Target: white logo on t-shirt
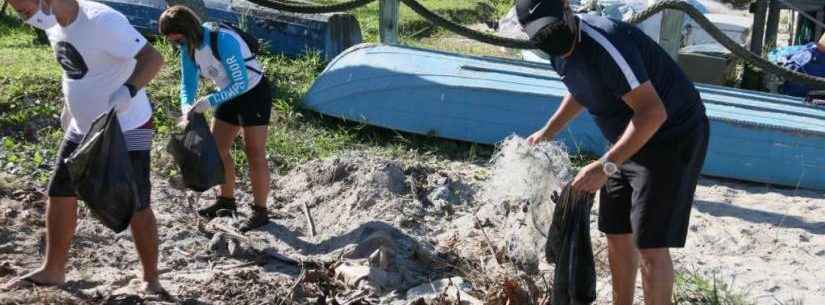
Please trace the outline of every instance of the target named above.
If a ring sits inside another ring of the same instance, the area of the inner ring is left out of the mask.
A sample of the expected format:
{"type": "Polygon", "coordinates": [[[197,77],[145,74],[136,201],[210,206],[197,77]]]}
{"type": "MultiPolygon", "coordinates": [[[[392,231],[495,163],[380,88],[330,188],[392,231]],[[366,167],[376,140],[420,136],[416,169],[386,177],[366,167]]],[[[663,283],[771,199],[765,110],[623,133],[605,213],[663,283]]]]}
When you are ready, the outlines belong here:
{"type": "Polygon", "coordinates": [[[529,10],[530,15],[531,14],[533,14],[535,10],[539,8],[541,6],[542,2],[537,3],[532,9],[529,10]]]}

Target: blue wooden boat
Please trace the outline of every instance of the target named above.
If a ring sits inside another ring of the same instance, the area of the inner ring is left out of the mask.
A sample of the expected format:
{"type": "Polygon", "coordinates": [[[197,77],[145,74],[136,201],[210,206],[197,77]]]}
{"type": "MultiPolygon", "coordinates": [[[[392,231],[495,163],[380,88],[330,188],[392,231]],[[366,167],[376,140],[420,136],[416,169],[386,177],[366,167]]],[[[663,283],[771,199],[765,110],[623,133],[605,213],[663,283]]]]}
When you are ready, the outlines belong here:
{"type": "MultiPolygon", "coordinates": [[[[216,0],[203,0],[209,21],[222,21],[240,25],[256,37],[264,41],[272,53],[296,57],[311,52],[319,52],[324,60],[329,61],[346,49],[361,42],[362,36],[358,21],[350,14],[301,15],[282,12],[260,6],[244,1],[216,0]]],[[[109,6],[126,15],[132,25],[145,34],[157,34],[157,23],[160,15],[166,7],[165,0],[95,0],[109,6]]]]}
{"type": "MultiPolygon", "coordinates": [[[[364,44],[349,49],[333,60],[315,82],[305,97],[304,107],[330,116],[403,131],[477,143],[494,144],[514,133],[525,137],[542,126],[557,108],[567,91],[557,74],[545,64],[494,58],[467,56],[401,46],[364,44]]],[[[810,106],[798,99],[779,95],[697,84],[712,123],[709,150],[703,174],[794,187],[825,190],[825,108],[810,106]]],[[[558,138],[573,152],[605,153],[608,145],[590,116],[583,113],[558,138]]]]}

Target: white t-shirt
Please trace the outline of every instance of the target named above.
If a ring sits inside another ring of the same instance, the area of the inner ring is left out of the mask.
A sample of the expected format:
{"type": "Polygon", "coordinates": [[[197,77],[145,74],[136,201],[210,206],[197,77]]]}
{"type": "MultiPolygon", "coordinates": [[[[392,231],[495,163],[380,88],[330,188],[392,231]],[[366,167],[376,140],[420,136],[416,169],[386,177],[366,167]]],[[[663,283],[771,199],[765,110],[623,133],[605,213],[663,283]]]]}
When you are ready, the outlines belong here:
{"type": "MultiPolygon", "coordinates": [[[[69,111],[73,117],[69,132],[84,134],[89,131],[92,123],[99,115],[110,110],[109,101],[110,96],[125,83],[132,74],[137,62],[135,57],[148,41],[130,24],[125,16],[104,4],[82,0],[78,0],[79,8],[78,15],[72,23],[65,27],[58,24],[46,31],[57,59],[64,71],[62,89],[68,103],[69,111]]],[[[140,90],[132,100],[129,109],[118,116],[123,131],[135,129],[145,124],[151,117],[152,111],[145,90],[140,90]]]]}

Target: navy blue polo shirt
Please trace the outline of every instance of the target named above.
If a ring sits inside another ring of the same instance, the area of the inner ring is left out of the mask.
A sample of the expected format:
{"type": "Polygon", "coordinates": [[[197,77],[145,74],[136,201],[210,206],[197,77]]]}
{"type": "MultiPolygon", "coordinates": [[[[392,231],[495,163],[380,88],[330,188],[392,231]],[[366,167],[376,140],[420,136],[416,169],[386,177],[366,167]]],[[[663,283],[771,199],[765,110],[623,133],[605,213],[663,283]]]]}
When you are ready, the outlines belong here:
{"type": "Polygon", "coordinates": [[[705,116],[705,109],[697,90],[674,60],[654,41],[633,25],[600,16],[586,15],[579,15],[580,25],[580,39],[573,52],[568,58],[552,57],[552,64],[575,99],[586,108],[593,117],[604,135],[611,143],[615,143],[624,132],[633,115],[632,109],[622,100],[622,96],[646,82],[650,81],[663,102],[668,118],[650,141],[669,140],[684,135],[697,126],[705,116]]]}

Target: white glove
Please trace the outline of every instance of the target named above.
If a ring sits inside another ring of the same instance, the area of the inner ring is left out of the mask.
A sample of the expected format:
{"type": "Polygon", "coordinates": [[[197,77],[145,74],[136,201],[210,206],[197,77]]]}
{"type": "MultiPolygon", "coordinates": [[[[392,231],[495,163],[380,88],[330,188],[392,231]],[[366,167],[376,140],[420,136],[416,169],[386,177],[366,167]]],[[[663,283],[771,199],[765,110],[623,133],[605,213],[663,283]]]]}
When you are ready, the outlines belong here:
{"type": "Polygon", "coordinates": [[[60,117],[62,129],[67,132],[72,119],[72,116],[69,110],[68,105],[66,100],[64,99],[63,109],[60,117]]]}
{"type": "Polygon", "coordinates": [[[115,108],[118,113],[122,113],[128,110],[131,103],[132,97],[128,88],[124,85],[114,92],[110,97],[109,103],[110,107],[115,108]]]}
{"type": "Polygon", "coordinates": [[[183,115],[177,119],[177,123],[176,126],[181,129],[185,128],[188,123],[188,120],[187,115],[183,115]]]}
{"type": "Polygon", "coordinates": [[[193,111],[197,113],[202,113],[211,108],[211,105],[206,98],[201,98],[193,105],[189,111],[193,111]]]}

